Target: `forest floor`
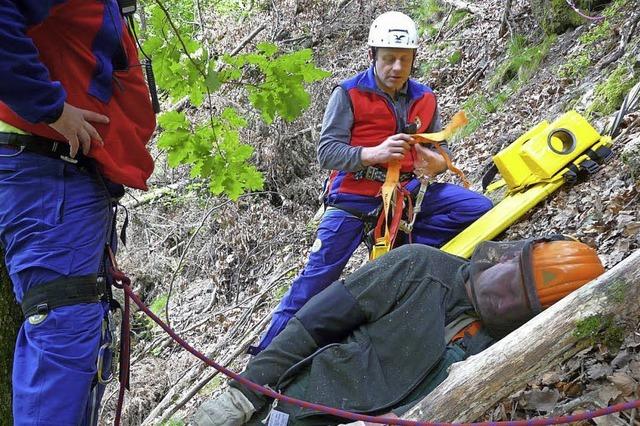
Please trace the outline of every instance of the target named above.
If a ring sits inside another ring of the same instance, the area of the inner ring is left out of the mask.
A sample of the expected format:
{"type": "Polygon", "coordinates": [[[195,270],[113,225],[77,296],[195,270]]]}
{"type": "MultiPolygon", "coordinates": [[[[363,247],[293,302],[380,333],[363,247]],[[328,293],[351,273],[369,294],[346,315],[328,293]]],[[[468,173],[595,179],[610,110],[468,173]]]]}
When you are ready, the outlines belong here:
{"type": "MultiPolygon", "coordinates": [[[[242,18],[211,12],[210,38],[221,40],[220,51],[230,50],[259,23],[268,25],[255,41],[273,40],[286,50],[313,47],[316,65],[331,72],[333,76],[310,87],[312,106],[294,123],[276,121],[271,127],[259,123],[257,112],[244,108],[251,125],[243,131],[243,138],[255,145],[255,162],[266,178],[264,191],[243,196],[235,203],[209,194],[206,183],[189,179],[189,170],[168,168],[165,155],[152,144],[156,165],[149,194],[130,192],[123,201],[129,212],[128,244],[120,249],[121,266],[132,276],[135,292],[188,342],[215,360],[239,372],[247,362],[246,347],[257,340],[269,320],[269,314],[305,262],[315,234],[314,216],[326,171],[320,170],[314,157],[325,102],[336,84],[368,66],[365,45],[369,22],[380,13],[397,7],[415,17],[423,33],[414,77],[435,89],[445,124],[456,111],[464,108],[471,121],[466,131],[452,141],[455,164],[467,174],[475,190],[480,190],[480,178],[492,155],[542,120],[551,120],[572,108],[587,115],[598,130],[603,130],[621,100],[619,92],[640,80],[640,44],[637,2],[617,0],[591,14],[605,14],[604,23],[588,23],[554,37],[545,36],[534,19],[528,1],[514,0],[505,34],[499,36],[504,2],[497,0],[478,1],[473,12],[456,9],[448,3],[418,2],[409,10],[405,2],[364,0],[357,1],[273,0],[270,5],[245,14],[242,18]],[[609,60],[628,36],[621,58],[609,60]]],[[[615,140],[613,160],[583,183],[563,187],[503,233],[499,238],[514,239],[558,233],[572,235],[596,248],[606,267],[611,267],[640,247],[640,115],[636,113],[625,118],[622,135],[615,140]]],[[[577,355],[487,411],[484,419],[507,420],[590,409],[637,397],[640,378],[640,327],[633,323],[617,343],[595,341],[577,355]]],[[[203,401],[225,389],[227,380],[177,346],[141,312],[135,312],[133,320],[133,346],[130,388],[124,410],[124,425],[184,424],[203,401]]],[[[105,395],[101,423],[111,424],[117,397],[117,384],[111,384],[105,395]]],[[[597,425],[615,425],[639,423],[636,412],[597,418],[597,425]]],[[[345,274],[366,261],[366,251],[361,247],[348,265],[345,274]]],[[[239,93],[232,101],[243,106],[246,102],[239,93]]],[[[457,182],[456,178],[446,173],[442,180],[457,182]]]]}

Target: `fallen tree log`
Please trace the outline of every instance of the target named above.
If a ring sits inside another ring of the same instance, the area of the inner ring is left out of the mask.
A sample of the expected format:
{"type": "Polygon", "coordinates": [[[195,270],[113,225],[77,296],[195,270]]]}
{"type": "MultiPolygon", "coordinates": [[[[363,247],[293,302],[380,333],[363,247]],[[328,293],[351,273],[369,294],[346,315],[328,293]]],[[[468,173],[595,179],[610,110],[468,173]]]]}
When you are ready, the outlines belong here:
{"type": "Polygon", "coordinates": [[[502,399],[522,388],[529,382],[577,353],[584,342],[576,332],[576,327],[587,319],[596,324],[610,324],[614,327],[621,327],[628,331],[634,329],[640,317],[640,249],[636,251],[597,279],[570,295],[481,353],[453,366],[447,379],[404,416],[408,419],[443,422],[470,422],[475,420],[502,399]]]}

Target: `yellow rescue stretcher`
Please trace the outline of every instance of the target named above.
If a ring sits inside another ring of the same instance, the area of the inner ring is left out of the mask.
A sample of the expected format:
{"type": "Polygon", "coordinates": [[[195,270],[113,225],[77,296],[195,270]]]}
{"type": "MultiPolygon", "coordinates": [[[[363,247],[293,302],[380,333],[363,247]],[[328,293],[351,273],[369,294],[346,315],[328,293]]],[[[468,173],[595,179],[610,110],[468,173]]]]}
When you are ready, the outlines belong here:
{"type": "Polygon", "coordinates": [[[569,111],[550,124],[546,121],[541,122],[493,157],[494,171],[499,172],[502,178],[498,181],[485,187],[489,191],[505,186],[507,190],[505,198],[448,243],[442,247],[443,251],[466,258],[470,257],[477,244],[495,237],[515,222],[532,208],[567,182],[574,182],[580,173],[593,173],[598,170],[600,164],[608,160],[611,156],[612,137],[600,135],[587,120],[575,111],[569,111]]]}

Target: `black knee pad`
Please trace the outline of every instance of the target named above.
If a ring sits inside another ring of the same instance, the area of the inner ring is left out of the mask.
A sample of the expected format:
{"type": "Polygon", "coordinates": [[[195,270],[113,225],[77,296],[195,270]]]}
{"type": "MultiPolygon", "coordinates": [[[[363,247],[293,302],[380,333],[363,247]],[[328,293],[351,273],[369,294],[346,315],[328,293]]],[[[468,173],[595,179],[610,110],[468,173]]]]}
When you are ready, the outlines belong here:
{"type": "Polygon", "coordinates": [[[341,341],[345,337],[354,329],[365,322],[366,318],[353,295],[349,292],[341,281],[336,281],[327,288],[309,300],[298,312],[295,316],[309,333],[320,347],[330,343],[341,341]]]}

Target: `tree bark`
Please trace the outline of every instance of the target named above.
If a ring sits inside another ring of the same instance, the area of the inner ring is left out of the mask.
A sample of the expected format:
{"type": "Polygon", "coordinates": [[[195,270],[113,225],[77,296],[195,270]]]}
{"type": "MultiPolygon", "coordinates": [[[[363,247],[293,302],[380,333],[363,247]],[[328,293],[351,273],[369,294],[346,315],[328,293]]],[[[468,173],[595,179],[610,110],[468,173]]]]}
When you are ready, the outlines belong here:
{"type": "Polygon", "coordinates": [[[5,419],[8,424],[12,424],[11,393],[11,379],[13,355],[17,333],[22,321],[22,317],[20,309],[15,300],[10,279],[9,278],[4,263],[4,255],[0,250],[0,419],[5,419]]]}
{"type": "Polygon", "coordinates": [[[581,340],[576,336],[576,323],[587,318],[612,318],[617,326],[630,330],[634,329],[640,316],[640,250],[637,250],[620,263],[597,279],[565,298],[495,344],[485,351],[462,362],[453,365],[448,378],[430,394],[406,414],[406,418],[442,422],[470,422],[475,420],[502,399],[522,388],[529,382],[580,351],[581,340]]]}

